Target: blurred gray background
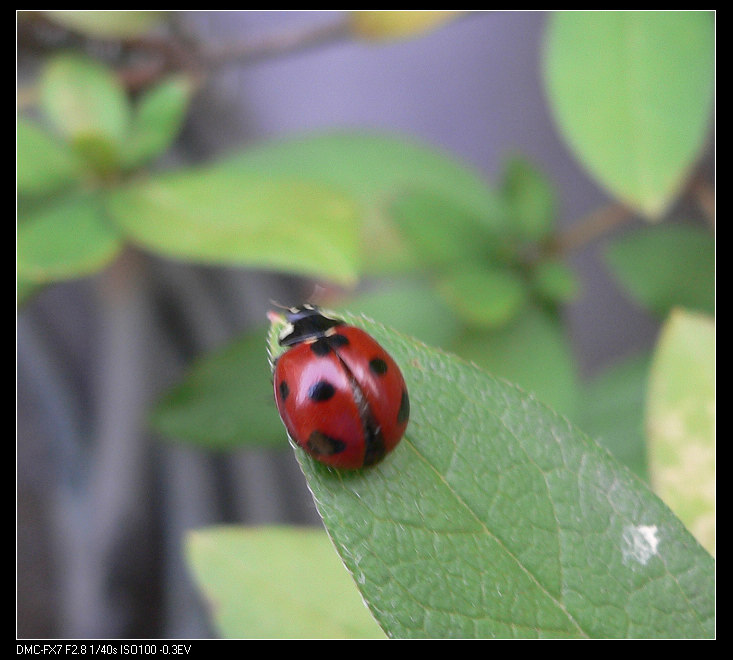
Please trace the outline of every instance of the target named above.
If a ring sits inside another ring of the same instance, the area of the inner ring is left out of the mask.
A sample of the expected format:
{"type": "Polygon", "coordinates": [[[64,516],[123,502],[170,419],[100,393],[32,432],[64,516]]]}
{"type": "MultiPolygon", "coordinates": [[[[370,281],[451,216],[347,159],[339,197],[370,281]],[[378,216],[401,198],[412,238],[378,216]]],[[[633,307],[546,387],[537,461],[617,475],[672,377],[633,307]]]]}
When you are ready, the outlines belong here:
{"type": "MultiPolygon", "coordinates": [[[[213,635],[180,553],[184,530],[218,522],[319,524],[311,499],[291,452],[239,452],[218,456],[164,442],[146,429],[145,416],[158,395],[181,376],[194,359],[263,320],[271,298],[293,299],[293,283],[284,277],[231,268],[195,267],[132,252],[100,276],[50,287],[17,314],[17,633],[19,637],[208,637],[213,635]],[[118,286],[126,278],[136,278],[135,287],[118,286]]],[[[342,42],[244,66],[231,65],[212,75],[198,97],[169,164],[209,160],[259,139],[334,127],[372,128],[403,133],[451,151],[495,180],[505,155],[522,152],[545,170],[559,191],[561,223],[568,225],[610,200],[571,157],[552,123],[539,74],[545,12],[479,12],[420,38],[385,44],[342,42]]],[[[583,295],[568,311],[568,326],[583,375],[652,343],[656,324],[617,291],[600,262],[598,244],[577,252],[572,263],[582,277],[583,295]]],[[[205,43],[216,45],[334,21],[339,12],[203,12],[179,12],[177,24],[205,43]]],[[[38,53],[18,47],[19,84],[34,70],[38,53]]]]}

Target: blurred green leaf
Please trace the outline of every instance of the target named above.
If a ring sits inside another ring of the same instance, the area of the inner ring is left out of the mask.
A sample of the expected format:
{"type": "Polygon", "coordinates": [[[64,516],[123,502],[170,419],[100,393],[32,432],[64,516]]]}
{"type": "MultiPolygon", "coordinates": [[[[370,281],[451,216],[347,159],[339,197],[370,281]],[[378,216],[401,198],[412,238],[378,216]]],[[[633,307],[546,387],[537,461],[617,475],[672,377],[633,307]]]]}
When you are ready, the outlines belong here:
{"type": "MultiPolygon", "coordinates": [[[[312,460],[300,450],[295,451],[331,538],[377,621],[392,638],[582,637],[712,637],[715,633],[714,563],[669,509],[641,482],[614,461],[608,453],[531,396],[461,360],[362,319],[346,316],[346,320],[367,330],[389,351],[403,370],[411,398],[411,420],[402,442],[377,467],[342,473],[312,460]]],[[[268,338],[272,351],[279,325],[275,323],[268,338]]]]}
{"type": "Polygon", "coordinates": [[[79,180],[83,170],[81,162],[67,145],[58,141],[30,121],[22,117],[17,118],[17,164],[16,177],[18,194],[35,196],[56,192],[79,180]]]}
{"type": "Polygon", "coordinates": [[[18,277],[29,283],[42,283],[83,276],[98,271],[109,263],[121,251],[122,243],[118,233],[105,217],[102,201],[97,194],[79,194],[58,199],[51,204],[25,214],[19,221],[17,235],[18,277]]]}
{"type": "Polygon", "coordinates": [[[548,26],[544,75],[551,106],[562,133],[575,154],[595,178],[615,196],[652,219],[660,217],[673,201],[702,150],[709,131],[713,105],[714,77],[714,13],[709,11],[568,11],[554,13],[548,26]]]}
{"type": "Polygon", "coordinates": [[[406,191],[397,195],[389,208],[389,212],[401,236],[405,238],[414,251],[416,261],[430,267],[445,267],[450,268],[467,260],[484,261],[491,252],[491,235],[482,219],[474,215],[465,208],[430,191],[406,191]]]}
{"type": "Polygon", "coordinates": [[[500,327],[515,318],[526,302],[527,298],[526,286],[522,279],[507,268],[489,267],[467,264],[447,273],[438,283],[438,290],[466,323],[489,328],[500,327]]]}
{"type": "Polygon", "coordinates": [[[664,224],[627,233],[611,241],[605,251],[606,262],[619,282],[638,303],[659,315],[666,315],[673,307],[678,306],[713,313],[715,306],[715,238],[706,230],[693,226],[664,224]]]}
{"type": "Polygon", "coordinates": [[[507,161],[500,190],[507,203],[509,218],[507,229],[511,234],[525,240],[537,241],[547,236],[553,229],[557,211],[557,203],[555,191],[545,174],[524,157],[514,156],[507,161]]]}
{"type": "Polygon", "coordinates": [[[716,367],[715,324],[712,317],[678,309],[673,311],[663,327],[654,353],[648,393],[646,420],[649,439],[649,460],[652,484],[656,492],[680,517],[700,542],[711,552],[715,552],[715,502],[716,496],[715,445],[716,367]]]}
{"type": "Polygon", "coordinates": [[[166,392],[156,405],[151,417],[152,426],[159,432],[172,439],[195,444],[204,448],[217,450],[244,447],[265,447],[284,448],[288,445],[283,439],[283,427],[275,408],[269,364],[263,351],[265,327],[248,333],[197,361],[188,372],[182,382],[166,392]]]}
{"type": "Polygon", "coordinates": [[[409,281],[402,277],[399,281],[389,282],[379,282],[379,289],[361,293],[339,305],[337,309],[343,308],[358,309],[363,315],[388,325],[398,331],[435,346],[447,346],[459,333],[460,325],[456,315],[425,280],[409,281]]]}
{"type": "Polygon", "coordinates": [[[503,204],[496,192],[490,189],[479,172],[448,153],[426,144],[398,135],[334,132],[267,141],[232,158],[231,166],[283,174],[296,174],[343,187],[370,204],[389,203],[395,194],[407,190],[426,190],[462,208],[468,213],[483,219],[489,227],[499,226],[496,219],[504,213],[503,204]]]}
{"type": "Polygon", "coordinates": [[[146,92],[139,101],[134,112],[129,139],[124,146],[124,155],[125,165],[129,167],[136,166],[160,154],[170,146],[177,136],[183,123],[193,90],[193,81],[183,76],[174,76],[165,80],[146,92]]]}
{"type": "Polygon", "coordinates": [[[648,480],[646,452],[646,438],[644,430],[644,414],[650,359],[648,354],[631,358],[608,368],[587,382],[583,383],[580,393],[578,414],[574,417],[581,428],[605,447],[622,463],[643,479],[648,480]]]}
{"type": "Polygon", "coordinates": [[[320,529],[273,527],[266,528],[214,527],[189,532],[186,541],[186,556],[197,583],[203,591],[216,628],[225,638],[249,638],[272,639],[384,638],[384,634],[366,608],[351,578],[339,560],[326,533],[320,529]]]}
{"type": "Polygon", "coordinates": [[[103,178],[112,175],[120,168],[120,152],[119,145],[114,143],[104,136],[96,134],[78,134],[70,143],[75,153],[82,158],[89,169],[103,178]]]}
{"type": "MultiPolygon", "coordinates": [[[[127,136],[130,119],[130,107],[124,90],[111,70],[91,58],[73,54],[62,54],[54,57],[47,63],[42,74],[40,90],[41,104],[46,115],[73,146],[77,145],[84,155],[88,155],[90,142],[93,146],[92,156],[103,150],[115,154],[127,136]]],[[[105,161],[111,157],[106,153],[105,161]]]]}
{"type": "Polygon", "coordinates": [[[209,263],[227,264],[274,269],[296,274],[324,278],[344,284],[353,284],[358,274],[358,217],[354,202],[341,192],[325,186],[291,178],[231,168],[229,163],[205,168],[184,170],[135,183],[111,193],[111,211],[120,228],[130,239],[167,256],[209,263]]]}
{"type": "Polygon", "coordinates": [[[487,332],[467,331],[454,345],[452,349],[462,357],[473,362],[486,371],[517,384],[559,412],[574,419],[579,393],[576,367],[570,344],[562,326],[558,320],[528,305],[518,317],[504,327],[487,332]]]}
{"type": "Polygon", "coordinates": [[[103,10],[47,10],[42,12],[52,20],[71,29],[93,36],[111,38],[128,38],[142,35],[149,30],[165,16],[167,12],[159,11],[103,10]]]}
{"type": "Polygon", "coordinates": [[[364,205],[364,219],[361,238],[366,256],[364,265],[368,272],[381,273],[387,270],[403,270],[414,265],[412,250],[406,250],[392,223],[389,211],[394,196],[404,191],[425,190],[482,222],[489,230],[500,227],[504,220],[504,205],[498,194],[489,188],[480,173],[447,153],[401,136],[362,133],[334,132],[265,142],[233,157],[230,162],[232,169],[293,176],[342,188],[356,197],[364,205]]]}
{"type": "Polygon", "coordinates": [[[580,288],[580,282],[570,267],[560,260],[546,260],[538,263],[535,267],[532,274],[532,281],[535,292],[542,298],[557,303],[565,303],[575,300],[579,294],[580,288]]]}

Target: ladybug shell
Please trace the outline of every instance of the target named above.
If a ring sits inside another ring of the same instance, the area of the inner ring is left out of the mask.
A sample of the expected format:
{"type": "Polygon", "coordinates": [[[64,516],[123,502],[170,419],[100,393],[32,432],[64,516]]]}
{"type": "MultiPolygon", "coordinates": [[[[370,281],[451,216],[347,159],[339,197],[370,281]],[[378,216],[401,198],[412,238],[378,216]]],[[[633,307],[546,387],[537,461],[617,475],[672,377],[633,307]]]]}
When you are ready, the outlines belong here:
{"type": "Polygon", "coordinates": [[[409,400],[403,377],[396,363],[372,337],[359,328],[342,324],[317,337],[294,345],[278,358],[275,366],[274,381],[275,397],[278,410],[290,436],[302,449],[321,462],[340,469],[356,469],[375,464],[395,447],[403,435],[409,418],[409,400]]]}

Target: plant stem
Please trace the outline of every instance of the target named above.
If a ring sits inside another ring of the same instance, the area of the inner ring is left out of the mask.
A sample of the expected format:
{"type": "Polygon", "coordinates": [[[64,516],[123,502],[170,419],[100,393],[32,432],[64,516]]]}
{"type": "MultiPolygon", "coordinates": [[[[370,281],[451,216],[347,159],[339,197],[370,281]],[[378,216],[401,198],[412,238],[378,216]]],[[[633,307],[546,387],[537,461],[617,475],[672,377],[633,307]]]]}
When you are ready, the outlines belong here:
{"type": "Polygon", "coordinates": [[[547,252],[555,256],[563,256],[575,251],[618,227],[631,221],[636,217],[633,211],[621,203],[615,202],[601,207],[587,215],[567,230],[557,235],[548,247],[547,252]]]}
{"type": "Polygon", "coordinates": [[[691,182],[690,189],[691,194],[703,212],[705,220],[713,231],[715,228],[715,189],[709,182],[700,177],[697,177],[691,182]]]}
{"type": "Polygon", "coordinates": [[[329,24],[291,28],[257,38],[250,38],[213,47],[196,48],[194,44],[181,43],[175,40],[145,38],[136,40],[135,45],[140,49],[157,54],[157,60],[143,65],[138,64],[118,70],[119,76],[128,89],[138,89],[152,83],[168,70],[187,70],[196,74],[206,74],[229,65],[246,65],[266,59],[270,59],[345,40],[351,35],[349,20],[346,15],[329,24]]]}

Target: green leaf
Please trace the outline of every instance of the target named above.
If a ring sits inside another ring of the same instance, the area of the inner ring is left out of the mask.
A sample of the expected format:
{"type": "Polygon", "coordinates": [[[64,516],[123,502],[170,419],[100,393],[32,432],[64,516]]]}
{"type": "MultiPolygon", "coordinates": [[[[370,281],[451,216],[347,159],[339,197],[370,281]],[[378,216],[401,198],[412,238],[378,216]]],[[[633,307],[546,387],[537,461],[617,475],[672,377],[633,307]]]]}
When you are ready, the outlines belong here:
{"type": "MultiPolygon", "coordinates": [[[[450,355],[426,347],[377,324],[347,316],[347,320],[366,329],[389,351],[403,370],[411,398],[411,420],[402,442],[376,467],[354,472],[337,472],[295,450],[331,538],[377,621],[391,638],[572,637],[712,637],[714,633],[714,563],[669,509],[643,484],[582,433],[529,395],[450,355]]],[[[270,337],[270,351],[279,325],[274,323],[270,337]]]]}
{"type": "Polygon", "coordinates": [[[579,387],[573,355],[563,327],[556,319],[529,305],[512,322],[501,328],[486,332],[468,331],[453,346],[454,352],[489,372],[517,384],[559,412],[574,417],[579,395],[579,387]]]}
{"type": "Polygon", "coordinates": [[[507,268],[493,267],[484,267],[466,264],[462,267],[456,268],[441,279],[438,286],[440,292],[466,323],[491,328],[500,327],[515,318],[525,304],[527,297],[526,285],[520,277],[507,268]]]}
{"type": "Polygon", "coordinates": [[[106,38],[129,38],[142,35],[149,30],[165,16],[166,12],[158,11],[103,10],[47,10],[42,12],[52,20],[71,29],[94,36],[106,38]]]}
{"type": "Polygon", "coordinates": [[[580,286],[578,279],[570,267],[560,260],[546,260],[537,264],[532,274],[532,281],[535,292],[542,298],[557,303],[565,303],[575,300],[579,294],[580,286]]]}
{"type": "Polygon", "coordinates": [[[136,107],[132,123],[129,141],[125,143],[123,156],[127,167],[134,167],[164,152],[172,143],[180,131],[193,90],[193,82],[184,76],[174,76],[160,83],[145,93],[136,107]]]}
{"type": "Polygon", "coordinates": [[[79,134],[70,142],[75,153],[84,160],[90,170],[103,178],[112,177],[119,168],[121,155],[119,145],[104,136],[97,134],[79,134]]]}
{"type": "Polygon", "coordinates": [[[673,201],[702,150],[709,131],[713,105],[714,75],[714,23],[712,11],[567,11],[554,14],[548,26],[544,76],[551,106],[562,133],[575,154],[600,184],[621,200],[652,219],[660,217],[673,201]]]}
{"type": "Polygon", "coordinates": [[[509,159],[505,166],[505,171],[500,189],[507,203],[509,218],[508,232],[522,239],[536,241],[546,237],[553,229],[557,211],[557,202],[554,189],[545,175],[524,157],[516,156],[509,159]]]}
{"type": "Polygon", "coordinates": [[[120,228],[134,241],[165,255],[199,262],[237,265],[278,270],[290,273],[323,278],[344,284],[354,284],[358,270],[357,211],[351,198],[332,188],[288,177],[270,175],[260,172],[235,170],[226,165],[181,171],[133,184],[111,194],[111,211],[120,228]]]}
{"type": "Polygon", "coordinates": [[[298,174],[345,188],[364,201],[374,204],[390,202],[394,194],[407,190],[430,190],[437,196],[453,203],[485,221],[490,226],[498,226],[496,220],[505,211],[500,198],[487,184],[479,172],[451,155],[429,145],[405,137],[381,134],[334,132],[268,141],[232,158],[232,166],[278,173],[298,174]]]}
{"type": "Polygon", "coordinates": [[[229,638],[291,639],[364,638],[385,638],[362,601],[355,586],[339,560],[327,535],[319,529],[276,527],[262,528],[214,527],[189,532],[186,541],[186,556],[193,573],[207,600],[215,625],[222,636],[229,638]]]}
{"type": "Polygon", "coordinates": [[[677,514],[704,546],[712,553],[715,549],[715,498],[716,494],[715,459],[715,418],[716,390],[715,325],[712,317],[676,309],[664,325],[653,358],[647,403],[646,421],[649,439],[649,459],[652,484],[658,494],[677,514]]]}
{"type": "Polygon", "coordinates": [[[454,201],[441,197],[432,192],[433,191],[407,191],[397,195],[389,208],[390,215],[399,232],[414,250],[416,261],[428,267],[451,268],[466,261],[484,261],[491,250],[491,236],[481,218],[474,215],[454,201]]]}
{"type": "Polygon", "coordinates": [[[363,315],[386,324],[404,334],[408,334],[432,345],[447,346],[456,338],[460,329],[459,321],[447,305],[424,280],[410,281],[402,277],[399,281],[379,283],[380,289],[361,293],[338,305],[338,309],[344,308],[359,309],[363,315]]]}
{"type": "Polygon", "coordinates": [[[402,270],[411,265],[412,251],[405,249],[391,221],[390,206],[395,195],[404,191],[425,190],[465,213],[478,218],[490,229],[501,226],[504,219],[504,205],[498,194],[488,187],[480,173],[452,156],[428,145],[399,136],[362,133],[334,132],[265,142],[231,158],[230,167],[244,170],[294,176],[338,187],[355,196],[364,206],[364,221],[362,227],[362,242],[366,256],[365,267],[371,272],[381,273],[386,270],[402,270]]]}
{"type": "Polygon", "coordinates": [[[175,440],[192,443],[208,449],[225,450],[241,447],[264,447],[285,448],[280,421],[275,406],[268,362],[262,351],[265,329],[261,328],[250,332],[196,362],[186,375],[182,382],[165,393],[157,403],[151,417],[152,426],[159,432],[175,440]]]}
{"type": "Polygon", "coordinates": [[[17,233],[18,276],[27,282],[36,284],[88,275],[106,266],[121,251],[122,243],[118,233],[108,222],[104,214],[102,202],[98,196],[93,194],[80,194],[56,200],[52,204],[29,213],[20,220],[17,233]]]}
{"type": "Polygon", "coordinates": [[[650,361],[649,356],[645,355],[631,358],[608,368],[582,386],[578,413],[575,417],[580,427],[587,433],[608,449],[622,463],[643,479],[648,480],[646,452],[646,438],[644,430],[644,412],[650,361]]]}
{"type": "Polygon", "coordinates": [[[80,55],[64,54],[52,58],[45,67],[41,80],[41,104],[46,114],[60,132],[69,139],[72,144],[79,143],[84,147],[89,141],[97,145],[103,142],[110,151],[118,149],[127,136],[130,118],[130,107],[123,88],[110,69],[96,61],[80,55]]]}
{"type": "Polygon", "coordinates": [[[18,116],[17,125],[17,190],[20,195],[41,195],[55,192],[67,187],[79,180],[82,172],[82,165],[69,146],[56,140],[29,120],[18,116]]]}
{"type": "Polygon", "coordinates": [[[663,317],[674,307],[680,306],[713,314],[715,306],[715,241],[708,231],[692,226],[664,224],[656,227],[648,227],[625,234],[610,242],[605,252],[606,261],[615,276],[621,284],[638,303],[663,317]]]}

